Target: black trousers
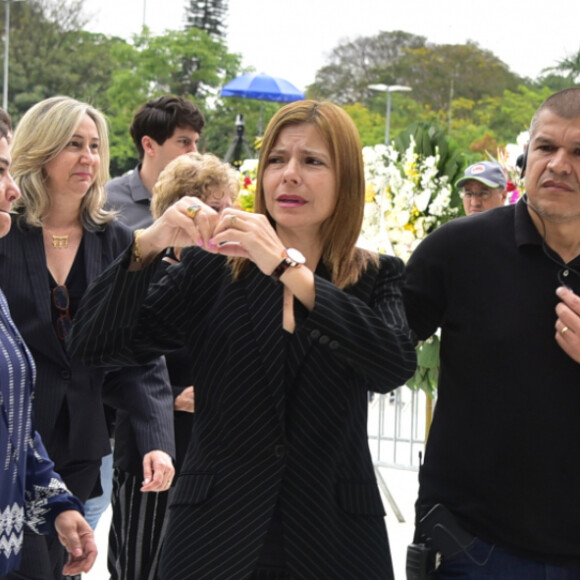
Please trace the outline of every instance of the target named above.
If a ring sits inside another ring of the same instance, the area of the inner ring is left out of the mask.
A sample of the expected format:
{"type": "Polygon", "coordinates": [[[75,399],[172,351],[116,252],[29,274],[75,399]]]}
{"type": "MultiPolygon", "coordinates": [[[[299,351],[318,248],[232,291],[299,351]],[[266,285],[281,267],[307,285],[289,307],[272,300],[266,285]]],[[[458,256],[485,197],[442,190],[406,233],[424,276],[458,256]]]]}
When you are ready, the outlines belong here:
{"type": "Polygon", "coordinates": [[[162,539],[166,522],[165,515],[170,491],[144,493],[140,491],[142,477],[138,477],[115,468],[113,477],[112,508],[112,517],[109,535],[108,558],[108,568],[111,580],[156,580],[157,570],[162,539]]]}

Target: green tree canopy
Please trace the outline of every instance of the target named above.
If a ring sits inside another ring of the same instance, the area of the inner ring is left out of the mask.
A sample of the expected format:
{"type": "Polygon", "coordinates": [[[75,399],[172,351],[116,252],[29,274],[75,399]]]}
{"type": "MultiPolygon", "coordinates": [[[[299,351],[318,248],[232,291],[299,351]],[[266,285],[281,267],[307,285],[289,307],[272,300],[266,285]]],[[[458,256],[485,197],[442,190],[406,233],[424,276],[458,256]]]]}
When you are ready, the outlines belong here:
{"type": "Polygon", "coordinates": [[[471,42],[464,45],[440,45],[409,49],[397,61],[395,68],[404,82],[413,88],[412,98],[437,111],[447,110],[453,99],[464,98],[476,101],[488,96],[497,96],[502,94],[504,90],[516,90],[522,79],[510,71],[506,65],[489,51],[482,49],[476,44],[471,42]]]}
{"type": "Polygon", "coordinates": [[[401,31],[383,32],[371,37],[359,37],[353,40],[345,40],[332,50],[328,64],[318,71],[314,83],[306,89],[309,97],[318,99],[322,98],[330,100],[338,104],[353,104],[357,102],[366,103],[373,92],[368,88],[370,84],[385,82],[389,84],[405,84],[393,66],[406,50],[424,47],[426,42],[425,38],[401,31]]]}
{"type": "MultiPolygon", "coordinates": [[[[110,55],[112,47],[120,40],[83,31],[86,21],[82,16],[82,0],[65,1],[53,0],[28,0],[12,4],[10,21],[10,36],[8,109],[16,121],[31,106],[40,100],[56,94],[63,94],[97,103],[108,85],[115,65],[110,55]]],[[[3,12],[0,25],[4,28],[3,12]]]]}
{"type": "MultiPolygon", "coordinates": [[[[169,31],[159,36],[153,36],[147,29],[133,39],[133,44],[124,43],[115,46],[112,55],[116,64],[106,93],[107,101],[107,112],[111,119],[111,130],[112,174],[119,174],[135,164],[135,152],[130,140],[128,129],[134,112],[141,104],[154,97],[164,94],[174,94],[193,100],[208,117],[208,111],[214,107],[218,89],[223,85],[226,79],[234,77],[240,65],[240,56],[228,52],[224,42],[197,28],[192,28],[182,31],[169,31]]],[[[209,121],[199,146],[204,148],[208,133],[212,134],[209,121]]],[[[225,134],[223,140],[228,141],[225,134]]]]}
{"type": "Polygon", "coordinates": [[[580,78],[580,50],[577,52],[569,55],[558,61],[555,66],[547,68],[544,72],[549,73],[557,73],[560,75],[565,77],[570,83],[576,83],[580,78]]]}

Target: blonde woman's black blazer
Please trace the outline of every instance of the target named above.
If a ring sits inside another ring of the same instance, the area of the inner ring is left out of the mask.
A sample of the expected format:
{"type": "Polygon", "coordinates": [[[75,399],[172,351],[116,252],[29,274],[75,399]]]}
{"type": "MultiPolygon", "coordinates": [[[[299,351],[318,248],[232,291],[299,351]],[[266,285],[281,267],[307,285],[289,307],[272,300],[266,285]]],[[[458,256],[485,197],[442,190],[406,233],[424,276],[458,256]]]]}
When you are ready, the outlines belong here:
{"type": "MultiPolygon", "coordinates": [[[[15,221],[9,234],[0,240],[0,283],[8,301],[12,316],[34,357],[38,371],[34,399],[34,409],[36,425],[50,455],[56,459],[56,471],[64,463],[98,460],[110,452],[109,435],[103,410],[103,388],[113,389],[120,407],[130,410],[139,435],[140,449],[145,452],[154,449],[161,449],[174,454],[172,411],[172,395],[167,383],[166,369],[162,360],[154,361],[143,368],[109,369],[91,367],[70,358],[57,336],[51,314],[51,296],[41,228],[20,228],[15,221]],[[62,420],[63,404],[68,408],[68,422],[62,420]]],[[[85,231],[83,235],[84,260],[87,283],[93,281],[126,247],[133,235],[126,226],[114,221],[99,233],[85,231]]]]}

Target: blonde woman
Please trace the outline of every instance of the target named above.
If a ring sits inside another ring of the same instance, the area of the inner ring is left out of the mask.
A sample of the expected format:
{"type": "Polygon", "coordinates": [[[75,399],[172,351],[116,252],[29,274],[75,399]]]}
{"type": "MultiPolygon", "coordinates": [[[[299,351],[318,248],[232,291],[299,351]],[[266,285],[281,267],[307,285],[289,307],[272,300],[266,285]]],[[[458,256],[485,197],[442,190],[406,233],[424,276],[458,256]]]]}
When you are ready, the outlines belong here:
{"type": "Polygon", "coordinates": [[[86,362],[143,361],[157,353],[186,347],[197,398],[190,444],[172,497],[159,574],[162,580],[254,578],[283,579],[297,578],[386,580],[394,578],[382,505],[367,441],[367,391],[387,392],[404,383],[415,371],[416,359],[401,299],[403,263],[394,257],[372,255],[355,247],[362,223],[365,189],[360,140],[354,123],[341,108],[328,102],[300,101],[281,108],[268,124],[261,151],[256,194],[256,214],[228,207],[219,214],[196,197],[187,196],[172,205],[153,225],[138,234],[131,248],[89,291],[79,312],[70,343],[75,355],[86,362]],[[196,246],[183,251],[181,263],[170,267],[159,283],[148,285],[167,246],[196,246]],[[120,305],[124,313],[122,321],[115,313],[120,305]]]}
{"type": "MultiPolygon", "coordinates": [[[[0,276],[13,317],[32,353],[38,370],[34,407],[37,428],[54,463],[68,488],[83,502],[101,488],[98,482],[101,457],[110,452],[109,435],[103,410],[103,388],[124,408],[131,411],[133,424],[140,429],[144,463],[145,491],[168,489],[173,473],[171,456],[173,452],[171,394],[161,377],[165,369],[154,361],[145,367],[110,371],[86,366],[70,359],[65,343],[80,300],[90,282],[120,254],[131,238],[130,230],[115,221],[115,215],[102,209],[105,199],[104,185],[108,175],[109,160],[107,127],[103,115],[93,107],[65,96],[58,96],[43,101],[34,106],[23,116],[14,133],[12,144],[13,174],[22,196],[14,203],[13,225],[8,235],[0,240],[0,276]]],[[[65,554],[55,538],[34,535],[26,528],[20,578],[60,578],[65,554]]]]}

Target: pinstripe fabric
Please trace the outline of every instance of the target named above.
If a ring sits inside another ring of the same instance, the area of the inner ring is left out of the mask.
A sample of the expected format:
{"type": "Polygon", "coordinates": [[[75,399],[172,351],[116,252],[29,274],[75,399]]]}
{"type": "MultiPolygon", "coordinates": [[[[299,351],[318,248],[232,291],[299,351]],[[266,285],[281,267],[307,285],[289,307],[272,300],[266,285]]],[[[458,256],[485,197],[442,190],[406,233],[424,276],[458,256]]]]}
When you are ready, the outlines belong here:
{"type": "Polygon", "coordinates": [[[159,513],[164,514],[170,492],[152,493],[145,494],[140,491],[141,479],[116,468],[113,479],[112,508],[112,524],[109,531],[108,566],[111,580],[154,580],[164,526],[163,517],[158,517],[159,513]]]}
{"type": "MultiPolygon", "coordinates": [[[[0,275],[13,318],[31,351],[38,369],[38,375],[34,401],[35,421],[50,455],[60,459],[55,470],[62,467],[63,462],[74,464],[83,461],[96,461],[110,452],[109,435],[102,407],[102,389],[115,398],[117,406],[131,411],[131,424],[138,433],[139,449],[142,453],[154,449],[162,449],[173,455],[173,422],[172,395],[166,384],[166,370],[159,360],[142,367],[107,370],[89,367],[69,358],[56,334],[51,315],[51,298],[41,228],[22,229],[14,222],[9,234],[0,240],[0,275]],[[72,410],[69,423],[65,426],[58,421],[64,403],[72,410]]],[[[91,282],[132,242],[131,230],[115,221],[100,233],[84,232],[83,239],[85,273],[87,282],[91,282]]]]}
{"type": "MultiPolygon", "coordinates": [[[[110,451],[108,431],[103,413],[95,412],[101,400],[101,387],[105,379],[105,370],[90,368],[69,360],[56,334],[51,316],[51,301],[41,228],[23,230],[13,223],[10,233],[0,240],[0,274],[13,317],[32,353],[38,368],[38,376],[34,402],[35,422],[51,457],[67,455],[67,450],[56,449],[52,441],[56,432],[65,428],[57,421],[64,401],[68,401],[68,407],[75,410],[70,415],[70,427],[56,440],[68,442],[68,458],[72,462],[84,460],[98,460],[110,451]]],[[[86,233],[83,246],[87,280],[92,280],[121,252],[130,239],[126,229],[108,228],[108,233],[101,235],[86,233]]],[[[56,464],[57,471],[62,465],[56,464]]]]}
{"type": "Polygon", "coordinates": [[[321,275],[315,276],[316,304],[310,313],[296,306],[297,327],[293,350],[285,354],[282,327],[282,287],[255,269],[233,284],[223,258],[194,249],[185,253],[181,265],[169,268],[167,276],[146,293],[153,267],[137,273],[125,272],[126,259],[104,274],[87,295],[74,327],[74,355],[91,363],[138,361],[185,344],[191,351],[196,404],[191,442],[173,495],[161,559],[162,580],[208,579],[217,580],[251,578],[276,504],[280,509],[290,578],[383,580],[393,577],[381,499],[375,478],[366,435],[367,390],[385,392],[402,384],[413,373],[416,361],[401,301],[402,262],[383,256],[379,268],[370,268],[356,285],[342,292],[321,275]],[[284,367],[286,355],[294,369],[294,381],[287,398],[284,389],[284,367]]]}

